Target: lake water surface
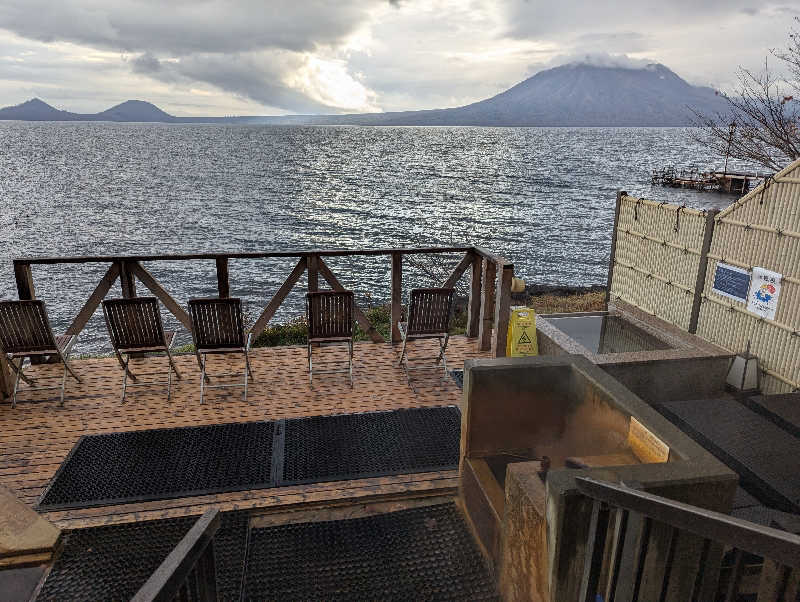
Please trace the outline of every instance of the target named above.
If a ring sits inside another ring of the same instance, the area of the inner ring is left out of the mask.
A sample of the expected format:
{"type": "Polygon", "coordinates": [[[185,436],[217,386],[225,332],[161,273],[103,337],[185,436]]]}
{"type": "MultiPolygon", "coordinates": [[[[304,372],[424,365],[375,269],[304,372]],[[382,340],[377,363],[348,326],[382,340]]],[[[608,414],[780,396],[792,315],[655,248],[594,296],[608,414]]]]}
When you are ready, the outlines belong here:
{"type": "MultiPolygon", "coordinates": [[[[706,168],[718,163],[681,128],[643,128],[305,127],[76,123],[0,122],[0,298],[16,298],[12,257],[399,247],[416,246],[479,245],[513,260],[517,274],[532,282],[577,285],[605,283],[616,189],[640,196],[703,208],[727,206],[731,196],[650,187],[650,170],[669,164],[706,168]]],[[[46,301],[55,330],[63,331],[88,297],[108,265],[34,266],[36,295],[46,301]]],[[[244,298],[250,314],[256,316],[293,267],[294,260],[237,260],[231,262],[231,293],[244,298]]],[[[167,262],[146,265],[181,304],[192,297],[216,294],[214,262],[167,262]]],[[[344,285],[354,289],[362,302],[383,300],[389,296],[388,258],[331,259],[329,263],[344,285]]],[[[107,337],[99,311],[82,335],[78,352],[105,349],[107,337]]],[[[277,317],[281,319],[302,312],[303,292],[296,289],[277,317]]],[[[407,287],[425,282],[419,271],[409,267],[405,274],[407,287]]]]}

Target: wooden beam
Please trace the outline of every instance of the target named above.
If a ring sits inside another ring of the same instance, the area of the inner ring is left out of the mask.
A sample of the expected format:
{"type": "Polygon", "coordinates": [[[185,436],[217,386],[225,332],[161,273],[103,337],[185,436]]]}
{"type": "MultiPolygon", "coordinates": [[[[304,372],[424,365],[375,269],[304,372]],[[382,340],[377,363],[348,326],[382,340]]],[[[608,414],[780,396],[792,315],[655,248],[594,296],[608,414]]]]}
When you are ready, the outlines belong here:
{"type": "Polygon", "coordinates": [[[35,299],[35,291],[32,274],[31,265],[27,263],[20,263],[14,262],[14,271],[18,293],[18,298],[21,300],[30,300],[35,299]]]}
{"type": "Polygon", "coordinates": [[[402,342],[400,331],[397,325],[402,318],[402,253],[393,253],[391,257],[391,344],[402,342]]]}
{"type": "Polygon", "coordinates": [[[500,271],[497,280],[497,285],[495,315],[494,323],[495,327],[492,339],[493,357],[505,357],[507,344],[508,329],[510,317],[511,299],[511,286],[514,272],[513,265],[509,264],[501,264],[497,266],[500,271]]]}
{"type": "Polygon", "coordinates": [[[119,264],[122,293],[123,297],[127,299],[136,297],[136,284],[133,266],[138,262],[122,261],[119,264]]]}
{"type": "Polygon", "coordinates": [[[129,262],[132,277],[135,274],[142,282],[188,330],[191,330],[191,320],[188,313],[156,280],[142,265],[137,262],[129,262]]]}
{"type": "Polygon", "coordinates": [[[308,292],[317,292],[319,289],[319,256],[315,255],[311,255],[307,257],[308,281],[308,292]]]}
{"type": "Polygon", "coordinates": [[[709,256],[715,225],[715,219],[720,210],[711,210],[707,213],[702,245],[699,259],[697,276],[694,291],[693,305],[691,311],[688,332],[692,334],[696,334],[697,330],[702,299],[704,292],[709,256]]]}
{"type": "Polygon", "coordinates": [[[84,305],[65,332],[65,334],[71,335],[75,335],[80,333],[88,322],[101,302],[107,294],[120,274],[119,263],[112,263],[84,305]]]}
{"type": "Polygon", "coordinates": [[[468,309],[468,318],[466,336],[473,338],[478,336],[481,318],[480,316],[481,298],[482,258],[478,255],[473,253],[472,259],[471,282],[468,309]]]}
{"type": "Polygon", "coordinates": [[[614,269],[616,252],[617,234],[622,198],[628,194],[625,191],[619,190],[617,191],[616,200],[614,222],[612,230],[612,237],[610,255],[607,276],[607,285],[605,293],[605,299],[606,307],[610,299],[614,269]]]}
{"type": "Polygon", "coordinates": [[[261,333],[266,327],[268,323],[307,268],[307,261],[305,257],[301,257],[296,266],[269,302],[250,330],[255,336],[261,333]]]}
{"type": "Polygon", "coordinates": [[[220,298],[226,298],[230,297],[229,275],[228,268],[228,257],[217,257],[215,261],[216,265],[217,280],[218,286],[218,294],[220,298]]]}
{"type": "Polygon", "coordinates": [[[467,252],[448,278],[442,288],[453,288],[473,261],[473,255],[471,252],[467,252]]]}
{"type": "Polygon", "coordinates": [[[493,260],[484,259],[482,262],[482,298],[480,310],[480,320],[478,336],[479,340],[480,350],[485,351],[490,350],[492,346],[492,330],[495,313],[495,300],[496,288],[495,284],[496,272],[496,264],[493,260]]]}
{"type": "MultiPolygon", "coordinates": [[[[362,311],[358,307],[354,305],[354,313],[356,320],[360,326],[370,338],[374,342],[386,342],[383,338],[371,324],[362,311]]],[[[326,280],[333,290],[338,291],[346,290],[339,282],[322,258],[319,258],[318,268],[324,279],[326,280]]]]}

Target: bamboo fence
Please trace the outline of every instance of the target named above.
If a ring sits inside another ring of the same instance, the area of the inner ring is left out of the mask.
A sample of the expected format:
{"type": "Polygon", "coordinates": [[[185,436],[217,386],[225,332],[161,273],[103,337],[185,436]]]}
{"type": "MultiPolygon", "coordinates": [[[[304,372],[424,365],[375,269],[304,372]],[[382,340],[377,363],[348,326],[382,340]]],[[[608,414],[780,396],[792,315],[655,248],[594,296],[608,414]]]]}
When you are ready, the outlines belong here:
{"type": "Polygon", "coordinates": [[[708,269],[700,310],[698,334],[734,352],[743,351],[750,340],[752,353],[758,356],[762,373],[762,389],[768,393],[788,392],[800,388],[800,161],[796,161],[718,214],[715,220],[714,234],[708,258],[708,269]],[[715,268],[719,261],[749,270],[757,265],[783,275],[775,320],[766,320],[745,310],[746,303],[720,296],[712,291],[715,268]]]}
{"type": "Polygon", "coordinates": [[[762,390],[768,394],[800,390],[800,163],[799,159],[719,213],[700,211],[619,194],[609,289],[611,300],[618,298],[735,353],[745,351],[749,341],[752,353],[758,356],[762,375],[762,390]],[[720,262],[751,270],[756,266],[780,273],[783,277],[777,312],[774,320],[766,320],[746,310],[746,304],[713,292],[715,269],[720,262]]]}
{"type": "Polygon", "coordinates": [[[619,214],[617,220],[613,274],[610,290],[611,299],[620,299],[685,330],[689,330],[707,221],[706,212],[637,198],[622,193],[619,198],[619,214]]]}

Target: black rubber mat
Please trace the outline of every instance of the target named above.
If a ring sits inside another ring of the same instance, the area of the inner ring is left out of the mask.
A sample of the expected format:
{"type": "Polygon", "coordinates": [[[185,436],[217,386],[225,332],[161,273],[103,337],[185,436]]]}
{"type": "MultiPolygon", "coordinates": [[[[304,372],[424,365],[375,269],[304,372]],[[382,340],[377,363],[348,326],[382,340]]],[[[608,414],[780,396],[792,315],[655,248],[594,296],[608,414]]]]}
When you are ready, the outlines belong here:
{"type": "Polygon", "coordinates": [[[750,409],[760,414],[796,437],[800,438],[800,393],[789,393],[791,394],[761,395],[743,399],[742,402],[750,409]]]}
{"type": "Polygon", "coordinates": [[[82,437],[56,473],[41,499],[39,508],[45,510],[96,506],[273,487],[292,484],[371,477],[458,468],[460,413],[454,406],[260,422],[128,432],[82,437]]]}
{"type": "Polygon", "coordinates": [[[492,600],[499,599],[486,565],[455,505],[450,503],[400,511],[367,517],[335,521],[293,524],[252,530],[249,543],[243,600],[492,600]]]}
{"type": "MultiPolygon", "coordinates": [[[[134,595],[193,525],[198,517],[188,517],[85,529],[68,532],[65,537],[63,549],[53,566],[38,596],[37,600],[128,600],[134,595]]],[[[222,513],[222,521],[214,541],[219,600],[238,600],[243,576],[248,522],[247,512],[222,513]]]]}
{"type": "Polygon", "coordinates": [[[797,466],[800,455],[800,440],[734,399],[666,402],[658,406],[659,410],[678,426],[738,474],[744,487],[767,504],[788,512],[800,512],[800,471],[797,466]]]}
{"type": "Polygon", "coordinates": [[[196,495],[272,486],[271,462],[274,422],[254,422],[209,426],[139,431],[82,437],[55,475],[40,502],[40,509],[83,507],[196,495]]]}
{"type": "Polygon", "coordinates": [[[442,407],[285,420],[285,447],[280,485],[370,477],[458,468],[461,412],[455,407],[442,407]]]}

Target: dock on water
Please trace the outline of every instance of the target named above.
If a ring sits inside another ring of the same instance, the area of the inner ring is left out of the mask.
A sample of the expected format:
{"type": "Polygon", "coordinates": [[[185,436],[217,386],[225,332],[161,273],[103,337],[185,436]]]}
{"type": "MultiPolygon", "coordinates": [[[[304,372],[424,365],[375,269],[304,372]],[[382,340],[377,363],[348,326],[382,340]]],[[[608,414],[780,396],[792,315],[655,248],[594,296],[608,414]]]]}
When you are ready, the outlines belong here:
{"type": "Polygon", "coordinates": [[[697,168],[683,168],[679,169],[674,166],[668,166],[661,169],[652,170],[651,184],[680,188],[688,188],[700,191],[715,191],[742,195],[748,192],[754,186],[770,177],[769,173],[765,174],[711,170],[702,171],[697,168]]]}

